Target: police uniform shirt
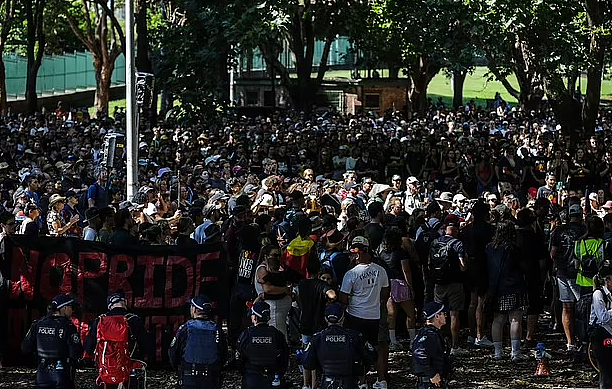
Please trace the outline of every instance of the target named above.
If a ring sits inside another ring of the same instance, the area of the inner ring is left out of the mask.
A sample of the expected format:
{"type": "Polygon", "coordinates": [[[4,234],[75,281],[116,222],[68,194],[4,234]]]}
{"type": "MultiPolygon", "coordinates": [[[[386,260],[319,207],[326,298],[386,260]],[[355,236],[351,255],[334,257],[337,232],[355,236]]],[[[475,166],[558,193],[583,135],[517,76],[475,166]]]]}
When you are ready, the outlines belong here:
{"type": "Polygon", "coordinates": [[[248,328],[239,336],[237,343],[237,348],[239,355],[239,363],[241,367],[248,372],[262,373],[267,370],[272,374],[278,374],[282,375],[286,372],[288,365],[289,351],[287,343],[283,334],[275,328],[270,326],[266,323],[262,323],[248,328]]]}
{"type": "Polygon", "coordinates": [[[340,378],[354,376],[357,371],[356,367],[361,365],[367,357],[364,345],[364,341],[360,334],[354,330],[335,325],[332,325],[323,331],[313,336],[310,342],[305,349],[303,363],[304,368],[308,370],[316,370],[321,369],[326,377],[331,378],[340,378]]]}
{"type": "Polygon", "coordinates": [[[444,377],[448,371],[449,365],[449,361],[444,340],[438,329],[431,325],[427,325],[420,330],[415,338],[413,349],[413,369],[415,374],[429,378],[433,378],[437,373],[444,377]]]}
{"type": "MultiPolygon", "coordinates": [[[[170,362],[173,368],[179,368],[182,364],[186,365],[185,356],[185,350],[189,347],[197,347],[197,339],[190,338],[189,323],[195,321],[208,321],[203,318],[195,318],[197,319],[192,319],[180,326],[176,334],[171,343],[169,351],[169,356],[170,362]]],[[[218,325],[214,324],[216,327],[215,341],[218,352],[218,360],[214,365],[221,367],[223,366],[227,358],[227,341],[224,332],[218,325]]]]}
{"type": "Polygon", "coordinates": [[[51,362],[64,361],[69,358],[72,362],[80,359],[83,351],[80,338],[76,328],[69,318],[63,316],[49,315],[38,321],[33,323],[25,338],[22,343],[22,353],[29,354],[35,353],[40,359],[47,359],[51,362]]]}

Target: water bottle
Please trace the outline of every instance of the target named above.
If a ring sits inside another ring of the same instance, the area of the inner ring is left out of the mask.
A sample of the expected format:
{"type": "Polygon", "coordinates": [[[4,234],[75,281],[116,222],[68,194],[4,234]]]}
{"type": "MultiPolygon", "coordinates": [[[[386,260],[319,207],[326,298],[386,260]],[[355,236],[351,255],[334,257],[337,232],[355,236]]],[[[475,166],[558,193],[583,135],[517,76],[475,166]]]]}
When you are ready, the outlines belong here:
{"type": "Polygon", "coordinates": [[[64,368],[62,362],[63,361],[58,361],[56,365],[56,370],[64,370],[64,368]]]}
{"type": "Polygon", "coordinates": [[[272,383],[272,386],[277,387],[281,386],[280,375],[276,374],[272,383]]]}

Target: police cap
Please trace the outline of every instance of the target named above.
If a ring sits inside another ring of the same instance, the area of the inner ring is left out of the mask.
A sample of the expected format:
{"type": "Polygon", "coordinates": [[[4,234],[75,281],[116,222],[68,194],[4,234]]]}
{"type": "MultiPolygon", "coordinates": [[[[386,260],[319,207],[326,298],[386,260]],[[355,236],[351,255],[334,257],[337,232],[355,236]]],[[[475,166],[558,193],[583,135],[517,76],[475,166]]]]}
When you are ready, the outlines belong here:
{"type": "Polygon", "coordinates": [[[251,313],[256,316],[262,321],[268,321],[270,317],[270,306],[267,302],[263,301],[261,301],[254,304],[251,309],[251,313]]]}
{"type": "Polygon", "coordinates": [[[66,306],[70,306],[74,305],[74,300],[69,295],[65,294],[60,294],[56,296],[55,297],[51,303],[53,310],[57,311],[66,306]]]}
{"type": "Polygon", "coordinates": [[[423,310],[423,316],[424,314],[426,320],[429,320],[444,310],[444,305],[441,303],[433,301],[432,301],[425,304],[423,310]]]}
{"type": "Polygon", "coordinates": [[[107,299],[107,308],[110,310],[112,306],[118,303],[126,301],[125,296],[123,293],[114,293],[110,295],[109,295],[107,299]]]}
{"type": "Polygon", "coordinates": [[[195,308],[205,312],[209,312],[212,310],[212,306],[211,301],[206,295],[199,295],[193,298],[192,298],[190,302],[191,306],[195,307],[195,308]]]}
{"type": "Polygon", "coordinates": [[[345,306],[340,303],[335,303],[328,305],[325,310],[325,319],[330,323],[337,323],[341,321],[344,316],[345,308],[343,307],[345,306]]]}

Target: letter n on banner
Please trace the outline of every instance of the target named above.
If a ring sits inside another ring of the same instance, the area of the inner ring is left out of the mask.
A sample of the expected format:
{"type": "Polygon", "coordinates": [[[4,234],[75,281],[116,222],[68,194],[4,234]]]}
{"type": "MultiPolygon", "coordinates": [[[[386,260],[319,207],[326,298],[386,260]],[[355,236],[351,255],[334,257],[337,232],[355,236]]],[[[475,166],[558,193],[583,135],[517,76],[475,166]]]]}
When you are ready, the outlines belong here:
{"type": "Polygon", "coordinates": [[[10,251],[12,264],[11,269],[11,282],[10,299],[19,299],[22,293],[25,299],[31,301],[33,300],[36,287],[36,278],[38,267],[38,263],[40,252],[33,250],[29,251],[29,254],[26,258],[26,254],[23,248],[19,247],[16,243],[11,240],[7,240],[5,243],[11,242],[12,250],[10,251]]]}

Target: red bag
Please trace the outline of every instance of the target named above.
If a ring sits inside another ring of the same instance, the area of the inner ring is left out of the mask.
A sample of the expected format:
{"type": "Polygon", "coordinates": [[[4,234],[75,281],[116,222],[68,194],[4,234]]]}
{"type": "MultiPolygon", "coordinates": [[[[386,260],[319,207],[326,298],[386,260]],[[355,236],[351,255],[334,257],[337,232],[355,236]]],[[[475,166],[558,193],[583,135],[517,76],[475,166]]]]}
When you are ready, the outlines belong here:
{"type": "Polygon", "coordinates": [[[116,316],[100,316],[97,328],[97,343],[94,357],[98,367],[98,379],[107,384],[118,384],[128,382],[130,377],[132,363],[129,352],[129,326],[126,317],[122,315],[116,316]]]}

